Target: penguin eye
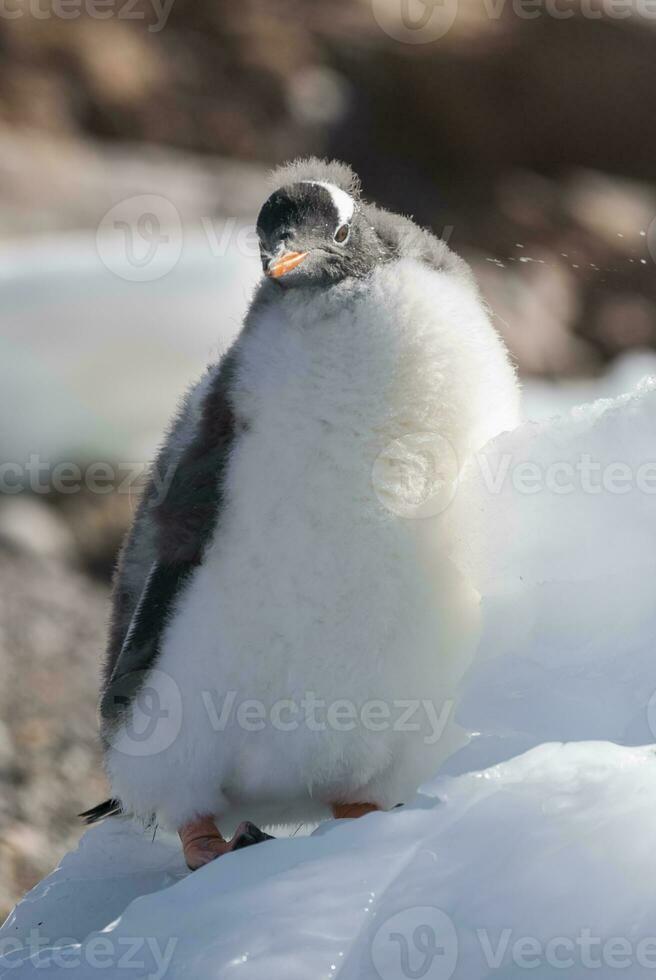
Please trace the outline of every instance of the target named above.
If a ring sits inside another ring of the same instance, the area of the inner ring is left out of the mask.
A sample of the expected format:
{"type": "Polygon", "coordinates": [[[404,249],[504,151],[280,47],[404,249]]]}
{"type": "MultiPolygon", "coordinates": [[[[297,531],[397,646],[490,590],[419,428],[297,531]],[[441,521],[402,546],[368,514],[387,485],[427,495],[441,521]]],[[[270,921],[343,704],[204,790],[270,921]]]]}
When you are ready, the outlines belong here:
{"type": "Polygon", "coordinates": [[[340,244],[344,244],[348,239],[350,232],[350,226],[347,224],[342,224],[337,230],[334,235],[334,241],[340,244]]]}

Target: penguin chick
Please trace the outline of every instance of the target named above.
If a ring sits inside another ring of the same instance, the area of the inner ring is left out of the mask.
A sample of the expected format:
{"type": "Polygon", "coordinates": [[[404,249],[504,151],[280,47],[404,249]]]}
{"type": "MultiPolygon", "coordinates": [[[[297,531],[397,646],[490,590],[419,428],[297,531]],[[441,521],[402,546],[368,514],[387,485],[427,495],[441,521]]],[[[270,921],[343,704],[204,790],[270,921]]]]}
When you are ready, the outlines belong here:
{"type": "MultiPolygon", "coordinates": [[[[460,632],[470,616],[453,617],[463,595],[445,539],[449,508],[425,514],[408,509],[446,457],[456,462],[450,482],[476,449],[517,422],[517,383],[506,350],[491,325],[466,264],[430,233],[363,200],[357,179],[346,165],[310,159],[282,168],[256,222],[264,273],[235,344],[188,394],[158,458],[119,561],[101,700],[101,728],[114,798],[86,813],[89,822],[120,811],[179,831],[188,865],[193,869],[226,852],[267,838],[255,825],[358,815],[402,803],[435,771],[448,749],[440,721],[467,664],[460,632]],[[439,451],[414,453],[427,439],[439,451]],[[217,827],[239,827],[230,841],[217,827]]],[[[449,532],[466,543],[466,525],[449,532]]]]}

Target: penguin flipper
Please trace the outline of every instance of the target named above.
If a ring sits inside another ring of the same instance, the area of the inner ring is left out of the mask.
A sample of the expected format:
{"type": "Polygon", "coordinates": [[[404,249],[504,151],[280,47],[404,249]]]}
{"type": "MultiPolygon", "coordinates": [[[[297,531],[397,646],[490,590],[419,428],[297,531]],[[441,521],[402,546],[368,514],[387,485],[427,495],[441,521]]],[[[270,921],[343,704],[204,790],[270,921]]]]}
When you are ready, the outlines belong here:
{"type": "Polygon", "coordinates": [[[155,560],[151,568],[111,676],[102,694],[100,709],[104,725],[112,724],[138,691],[144,680],[147,672],[154,664],[159,654],[161,639],[175,600],[196,565],[189,561],[168,565],[155,560]]]}
{"type": "Polygon", "coordinates": [[[198,563],[222,506],[222,479],[235,434],[235,423],[230,397],[236,354],[233,347],[188,392],[153,465],[132,525],[121,550],[114,579],[110,628],[103,668],[103,687],[108,686],[113,676],[154,562],[174,565],[189,561],[198,563]]]}
{"type": "MultiPolygon", "coordinates": [[[[220,516],[223,505],[223,479],[235,435],[235,420],[230,397],[235,355],[229,352],[202,383],[202,396],[185,425],[173,430],[170,439],[176,443],[175,453],[167,446],[156,466],[160,479],[152,478],[137,516],[132,536],[133,549],[138,555],[139,582],[128,610],[119,610],[116,616],[117,628],[111,635],[100,707],[103,729],[113,726],[122,710],[138,690],[146,673],[156,663],[163,634],[177,597],[193,571],[198,566],[220,516]],[[170,480],[162,478],[172,457],[174,461],[170,480]]],[[[127,576],[131,556],[130,552],[115,585],[115,610],[120,604],[121,590],[127,576]]]]}

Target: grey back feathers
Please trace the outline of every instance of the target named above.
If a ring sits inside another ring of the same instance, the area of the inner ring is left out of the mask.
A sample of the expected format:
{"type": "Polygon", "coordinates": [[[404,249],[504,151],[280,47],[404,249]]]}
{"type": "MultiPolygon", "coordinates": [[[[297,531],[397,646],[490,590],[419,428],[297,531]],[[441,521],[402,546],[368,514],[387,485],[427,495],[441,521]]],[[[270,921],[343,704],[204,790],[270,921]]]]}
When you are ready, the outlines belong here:
{"type": "Polygon", "coordinates": [[[373,204],[365,205],[363,209],[375,232],[387,246],[394,258],[410,258],[422,262],[437,270],[443,270],[460,276],[473,284],[473,276],[466,262],[449,248],[447,244],[429,231],[418,226],[410,218],[390,212],[373,204]]]}

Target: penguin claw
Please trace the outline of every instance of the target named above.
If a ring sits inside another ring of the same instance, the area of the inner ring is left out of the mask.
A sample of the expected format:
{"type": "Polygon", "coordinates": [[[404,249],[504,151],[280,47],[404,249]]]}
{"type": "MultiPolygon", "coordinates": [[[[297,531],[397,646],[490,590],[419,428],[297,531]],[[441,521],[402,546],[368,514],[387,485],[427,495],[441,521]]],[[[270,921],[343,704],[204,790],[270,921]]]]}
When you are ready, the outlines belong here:
{"type": "Polygon", "coordinates": [[[274,838],[261,830],[251,822],[245,822],[242,826],[241,831],[236,834],[231,843],[231,850],[236,851],[274,838]]]}

